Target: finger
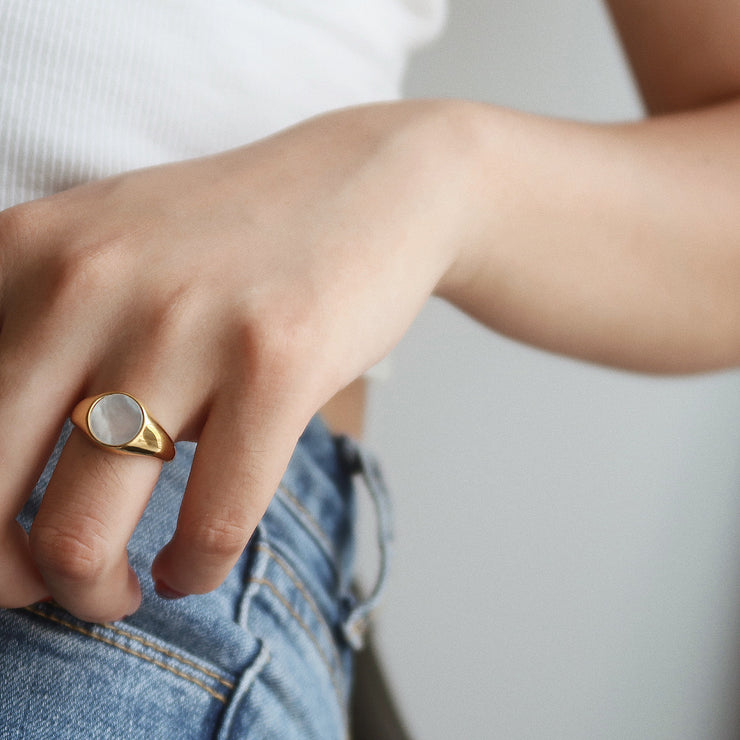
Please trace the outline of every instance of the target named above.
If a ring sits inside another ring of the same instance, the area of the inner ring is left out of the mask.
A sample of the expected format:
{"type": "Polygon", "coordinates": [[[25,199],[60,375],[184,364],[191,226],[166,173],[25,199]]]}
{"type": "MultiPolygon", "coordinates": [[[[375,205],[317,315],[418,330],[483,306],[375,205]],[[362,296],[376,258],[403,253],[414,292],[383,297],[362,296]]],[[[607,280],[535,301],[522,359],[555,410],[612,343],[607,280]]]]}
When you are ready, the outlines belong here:
{"type": "Polygon", "coordinates": [[[1,532],[2,544],[0,551],[0,582],[3,586],[2,599],[2,607],[7,608],[16,608],[28,605],[44,599],[48,597],[49,591],[33,561],[30,554],[27,534],[17,521],[4,522],[1,532]]]}
{"type": "Polygon", "coordinates": [[[0,339],[0,530],[5,534],[0,541],[0,606],[8,608],[23,606],[48,596],[48,590],[31,558],[26,534],[14,520],[25,504],[51,453],[77,391],[74,380],[82,374],[79,355],[72,357],[68,348],[45,342],[33,342],[30,336],[20,341],[16,330],[7,330],[0,339]],[[65,375],[60,382],[59,363],[66,368],[65,375]]]}
{"type": "Polygon", "coordinates": [[[160,595],[171,598],[188,594],[209,592],[221,584],[242,553],[277,488],[307,418],[292,408],[293,397],[285,396],[281,401],[255,389],[237,405],[232,395],[224,394],[215,401],[200,437],[174,535],[155,560],[151,573],[160,595]]]}
{"type": "MultiPolygon", "coordinates": [[[[141,597],[138,580],[128,564],[127,545],[152,493],[161,469],[161,461],[153,457],[133,455],[120,455],[98,447],[80,429],[74,429],[61,455],[30,533],[31,552],[55,600],[76,616],[92,622],[113,621],[138,609],[141,597]]],[[[151,411],[167,430],[177,430],[176,413],[156,391],[145,389],[139,391],[136,383],[106,386],[130,390],[137,398],[151,400],[151,411]]]]}

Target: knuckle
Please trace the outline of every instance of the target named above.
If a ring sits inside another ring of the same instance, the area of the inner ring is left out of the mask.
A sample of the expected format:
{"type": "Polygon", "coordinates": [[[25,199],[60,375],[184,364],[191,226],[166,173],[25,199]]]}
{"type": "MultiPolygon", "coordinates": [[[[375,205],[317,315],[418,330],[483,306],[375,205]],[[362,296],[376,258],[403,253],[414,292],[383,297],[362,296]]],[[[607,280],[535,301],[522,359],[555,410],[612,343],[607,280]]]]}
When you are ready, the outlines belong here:
{"type": "Polygon", "coordinates": [[[284,381],[289,384],[299,377],[306,368],[306,359],[311,351],[311,334],[306,325],[306,320],[295,316],[285,311],[274,311],[266,315],[242,318],[236,330],[237,338],[233,345],[239,353],[239,359],[250,379],[267,378],[271,387],[284,381]]]}
{"type": "Polygon", "coordinates": [[[186,537],[196,551],[204,558],[217,561],[234,559],[240,555],[248,541],[250,533],[242,525],[227,518],[210,518],[200,522],[190,531],[186,533],[186,537]]]}
{"type": "Polygon", "coordinates": [[[0,242],[22,242],[32,237],[37,230],[39,224],[40,206],[33,202],[26,202],[11,207],[0,212],[0,242]]]}
{"type": "Polygon", "coordinates": [[[29,542],[34,559],[42,572],[49,573],[65,581],[79,583],[93,582],[105,571],[107,560],[106,548],[103,539],[81,527],[76,530],[66,530],[49,524],[37,524],[32,527],[29,542]]]}
{"type": "Polygon", "coordinates": [[[36,286],[35,291],[38,300],[43,306],[47,316],[72,316],[78,311],[89,311],[91,305],[95,304],[99,308],[102,298],[108,293],[106,275],[105,271],[101,269],[100,262],[82,255],[77,251],[72,249],[59,252],[50,256],[41,273],[34,277],[36,286]]]}
{"type": "Polygon", "coordinates": [[[98,297],[108,295],[122,279],[126,268],[120,242],[111,243],[97,243],[93,245],[69,250],[63,253],[57,267],[54,278],[59,295],[72,297],[78,301],[87,297],[98,297]]]}

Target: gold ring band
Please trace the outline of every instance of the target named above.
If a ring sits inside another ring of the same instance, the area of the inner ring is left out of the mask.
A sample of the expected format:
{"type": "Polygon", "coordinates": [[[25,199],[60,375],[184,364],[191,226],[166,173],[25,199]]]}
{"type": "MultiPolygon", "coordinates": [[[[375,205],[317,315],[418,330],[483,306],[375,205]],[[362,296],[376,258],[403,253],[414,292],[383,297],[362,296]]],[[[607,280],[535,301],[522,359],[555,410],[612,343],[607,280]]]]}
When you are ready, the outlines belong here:
{"type": "Polygon", "coordinates": [[[173,460],[175,453],[175,447],[171,438],[156,420],[152,418],[142,403],[130,394],[121,392],[108,392],[84,399],[77,404],[71,414],[71,421],[88,436],[90,440],[103,449],[116,453],[152,456],[167,461],[173,460]]]}

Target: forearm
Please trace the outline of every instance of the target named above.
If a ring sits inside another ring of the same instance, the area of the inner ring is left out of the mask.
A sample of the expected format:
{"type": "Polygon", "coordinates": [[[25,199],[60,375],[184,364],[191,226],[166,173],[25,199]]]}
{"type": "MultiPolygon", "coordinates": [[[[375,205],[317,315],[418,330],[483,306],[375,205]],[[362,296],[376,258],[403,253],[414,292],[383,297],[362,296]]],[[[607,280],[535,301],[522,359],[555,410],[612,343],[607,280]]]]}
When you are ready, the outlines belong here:
{"type": "Polygon", "coordinates": [[[740,143],[737,134],[740,118],[740,102],[734,101],[714,108],[617,125],[594,125],[551,120],[475,104],[461,103],[451,117],[464,120],[470,147],[467,161],[473,186],[469,188],[469,232],[465,234],[455,264],[439,285],[436,292],[495,330],[547,349],[601,363],[647,371],[688,372],[736,365],[740,359],[740,143]]]}

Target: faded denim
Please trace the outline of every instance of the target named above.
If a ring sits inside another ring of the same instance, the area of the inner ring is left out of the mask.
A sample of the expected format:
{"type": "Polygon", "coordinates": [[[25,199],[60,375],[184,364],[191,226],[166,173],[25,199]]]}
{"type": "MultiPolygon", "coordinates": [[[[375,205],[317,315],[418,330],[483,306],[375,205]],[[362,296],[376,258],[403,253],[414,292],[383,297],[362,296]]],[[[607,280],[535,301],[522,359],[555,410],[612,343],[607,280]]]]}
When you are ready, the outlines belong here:
{"type": "MultiPolygon", "coordinates": [[[[143,603],[137,613],[120,622],[103,625],[81,622],[51,602],[16,610],[0,610],[0,739],[53,738],[57,740],[107,738],[159,740],[228,739],[330,740],[347,737],[347,709],[351,685],[354,646],[358,648],[368,613],[380,596],[387,572],[390,532],[387,494],[378,468],[368,453],[351,439],[332,437],[320,419],[315,417],[302,436],[277,493],[243,555],[222,586],[214,592],[170,602],[155,595],[149,572],[153,558],[172,534],[195,446],[178,442],[176,460],[164,466],[159,483],[129,545],[130,560],[142,583],[143,603]],[[379,582],[367,602],[358,603],[352,593],[357,473],[376,504],[381,560],[379,582]]],[[[19,521],[29,528],[71,425],[67,424],[51,459],[19,521]]]]}

